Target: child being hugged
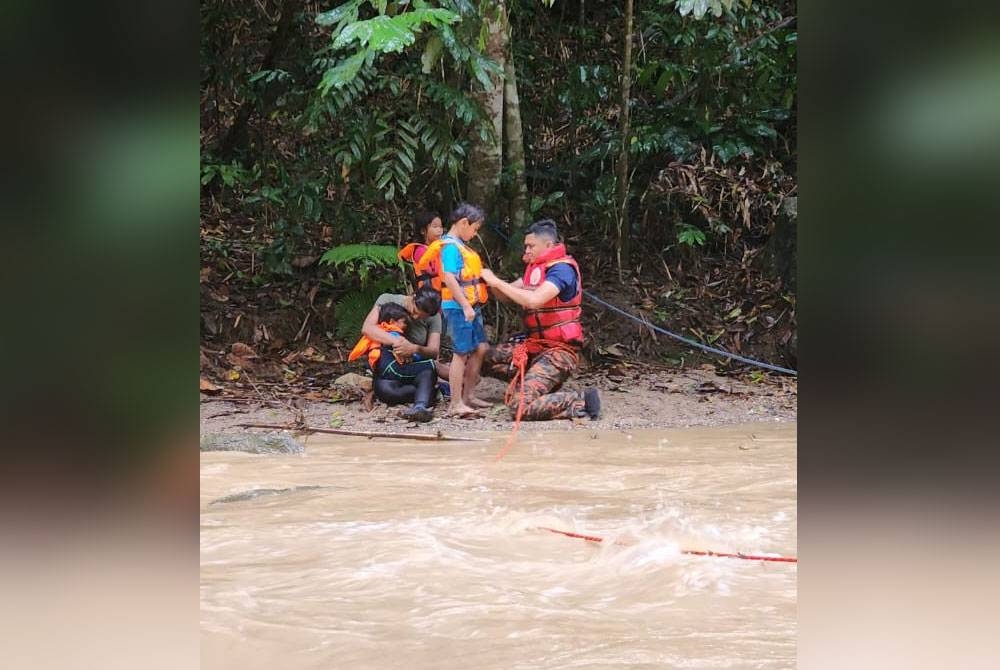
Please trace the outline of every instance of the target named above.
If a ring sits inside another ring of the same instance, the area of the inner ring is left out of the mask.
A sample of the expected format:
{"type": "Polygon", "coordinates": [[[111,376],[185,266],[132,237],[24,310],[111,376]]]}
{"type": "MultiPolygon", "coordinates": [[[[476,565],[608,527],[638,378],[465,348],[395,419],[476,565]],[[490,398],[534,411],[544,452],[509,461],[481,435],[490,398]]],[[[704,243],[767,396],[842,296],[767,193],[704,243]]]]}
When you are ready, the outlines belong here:
{"type": "MultiPolygon", "coordinates": [[[[401,413],[402,418],[420,422],[430,421],[433,417],[431,407],[436,399],[432,392],[437,375],[435,361],[415,353],[408,360],[396,354],[391,346],[376,341],[363,334],[348,356],[349,361],[358,360],[364,356],[376,379],[376,383],[384,381],[393,382],[387,388],[400,390],[399,400],[413,400],[414,404],[401,413]]],[[[409,314],[404,306],[388,301],[379,307],[378,327],[395,338],[402,338],[409,319],[409,314]]]]}
{"type": "MultiPolygon", "coordinates": [[[[391,349],[373,340],[363,334],[348,356],[348,361],[354,361],[367,354],[366,362],[373,372],[383,369],[393,360],[401,364],[405,362],[400,358],[396,358],[391,349]]],[[[401,337],[410,318],[404,307],[394,303],[388,303],[380,307],[378,323],[379,328],[394,337],[401,337]]]]}

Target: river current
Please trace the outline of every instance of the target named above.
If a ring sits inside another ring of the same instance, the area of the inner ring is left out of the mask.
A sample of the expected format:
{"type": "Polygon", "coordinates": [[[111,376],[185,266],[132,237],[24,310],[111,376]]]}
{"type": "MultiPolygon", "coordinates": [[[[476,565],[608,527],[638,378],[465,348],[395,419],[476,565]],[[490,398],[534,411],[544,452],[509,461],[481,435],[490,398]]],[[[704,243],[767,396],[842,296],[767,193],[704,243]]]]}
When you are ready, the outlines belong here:
{"type": "Polygon", "coordinates": [[[268,456],[209,451],[201,455],[201,624],[203,668],[277,669],[386,668],[412,669],[703,668],[791,668],[796,665],[796,564],[689,555],[684,550],[796,555],[796,428],[793,423],[599,433],[579,426],[572,430],[535,432],[525,423],[512,449],[496,463],[507,436],[482,434],[488,442],[438,442],[317,435],[307,438],[305,456],[268,456]],[[547,528],[598,536],[603,542],[586,541],[551,532],[547,528]]]}

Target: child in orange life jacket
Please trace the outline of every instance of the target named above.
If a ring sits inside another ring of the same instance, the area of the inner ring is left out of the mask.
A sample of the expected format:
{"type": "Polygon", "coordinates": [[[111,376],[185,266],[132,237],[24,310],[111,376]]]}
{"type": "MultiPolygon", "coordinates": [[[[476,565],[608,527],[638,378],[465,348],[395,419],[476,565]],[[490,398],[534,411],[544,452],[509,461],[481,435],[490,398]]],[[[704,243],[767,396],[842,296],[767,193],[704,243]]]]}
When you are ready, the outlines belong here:
{"type": "MultiPolygon", "coordinates": [[[[367,355],[366,362],[372,371],[377,374],[380,369],[384,369],[392,360],[403,365],[404,360],[393,353],[392,349],[363,335],[348,355],[348,361],[353,361],[367,355]]],[[[394,337],[402,337],[409,318],[407,311],[400,305],[393,303],[388,303],[380,307],[378,325],[381,330],[385,331],[394,337]]],[[[414,354],[414,360],[418,358],[419,354],[414,354]]]]}
{"type": "MultiPolygon", "coordinates": [[[[420,422],[430,421],[433,417],[430,407],[436,399],[430,392],[437,376],[434,361],[415,353],[408,360],[393,352],[390,346],[375,341],[363,334],[347,358],[352,361],[367,355],[367,362],[372,370],[378,384],[385,380],[392,383],[390,388],[384,390],[393,397],[383,399],[391,404],[395,401],[414,401],[413,405],[402,412],[403,418],[420,422]],[[427,396],[428,401],[420,402],[419,398],[427,396]],[[421,386],[426,386],[426,393],[421,391],[421,386]]],[[[409,319],[409,314],[404,306],[389,301],[379,307],[378,327],[396,338],[402,337],[409,319]]]]}
{"type": "Polygon", "coordinates": [[[480,207],[461,202],[449,217],[450,227],[449,233],[430,245],[414,268],[418,274],[427,270],[430,265],[439,261],[439,272],[433,283],[441,291],[443,316],[453,343],[454,356],[450,365],[449,378],[451,393],[450,414],[462,418],[478,417],[477,408],[489,407],[491,404],[476,397],[473,392],[479,380],[482,361],[488,347],[480,308],[487,300],[486,286],[481,277],[482,262],[478,254],[465,244],[476,235],[485,217],[480,207]]]}
{"type": "MultiPolygon", "coordinates": [[[[444,232],[441,216],[436,211],[425,211],[417,214],[414,218],[414,237],[419,241],[409,243],[398,252],[398,258],[413,265],[415,280],[415,290],[424,287],[430,287],[440,292],[441,286],[439,277],[440,265],[440,259],[421,264],[421,271],[417,271],[417,267],[430,245],[441,238],[444,232]]],[[[437,365],[438,376],[443,380],[448,380],[450,371],[449,365],[438,360],[437,365]]],[[[441,337],[443,341],[447,336],[446,322],[442,319],[442,328],[441,337]]]]}
{"type": "MultiPolygon", "coordinates": [[[[442,220],[438,212],[426,211],[417,214],[414,219],[414,230],[415,238],[420,241],[409,243],[398,252],[398,257],[402,260],[410,263],[415,267],[431,244],[441,238],[444,232],[442,220]]],[[[438,263],[428,265],[424,273],[416,273],[416,286],[429,285],[438,274],[438,263]]]]}

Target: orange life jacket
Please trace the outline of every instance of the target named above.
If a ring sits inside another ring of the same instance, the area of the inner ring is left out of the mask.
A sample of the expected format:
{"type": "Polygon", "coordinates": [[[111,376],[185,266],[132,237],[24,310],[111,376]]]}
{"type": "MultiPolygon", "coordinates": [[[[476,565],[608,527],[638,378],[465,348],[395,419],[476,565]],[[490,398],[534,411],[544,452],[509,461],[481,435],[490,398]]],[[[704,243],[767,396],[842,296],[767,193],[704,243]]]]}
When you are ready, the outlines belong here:
{"type": "Polygon", "coordinates": [[[463,259],[463,266],[460,273],[456,278],[470,305],[485,303],[488,297],[486,283],[481,279],[482,263],[480,256],[475,251],[451,237],[445,236],[431,243],[413,267],[418,276],[429,272],[433,266],[437,272],[431,281],[432,287],[441,292],[442,301],[454,300],[451,290],[443,282],[443,270],[440,259],[442,249],[444,244],[456,244],[463,259]]]}
{"type": "Polygon", "coordinates": [[[400,259],[413,265],[416,278],[416,287],[430,286],[436,290],[440,290],[440,288],[434,286],[433,282],[439,273],[439,262],[429,262],[423,272],[416,272],[416,266],[428,249],[428,245],[416,242],[411,242],[404,247],[397,253],[400,259]]]}
{"type": "MultiPolygon", "coordinates": [[[[374,340],[363,334],[348,356],[348,361],[353,361],[367,354],[369,367],[374,371],[382,354],[383,344],[374,340]]],[[[403,329],[389,322],[383,322],[378,324],[381,329],[387,332],[393,333],[397,333],[402,337],[403,329]]]]}
{"type": "Polygon", "coordinates": [[[534,290],[545,281],[548,268],[558,263],[567,263],[574,269],[577,279],[577,292],[569,301],[563,302],[557,295],[537,309],[524,309],[524,323],[530,337],[559,341],[576,345],[581,345],[583,341],[583,332],[580,320],[583,291],[581,274],[577,262],[567,254],[564,245],[558,244],[549,249],[526,267],[522,285],[527,289],[534,290]]]}

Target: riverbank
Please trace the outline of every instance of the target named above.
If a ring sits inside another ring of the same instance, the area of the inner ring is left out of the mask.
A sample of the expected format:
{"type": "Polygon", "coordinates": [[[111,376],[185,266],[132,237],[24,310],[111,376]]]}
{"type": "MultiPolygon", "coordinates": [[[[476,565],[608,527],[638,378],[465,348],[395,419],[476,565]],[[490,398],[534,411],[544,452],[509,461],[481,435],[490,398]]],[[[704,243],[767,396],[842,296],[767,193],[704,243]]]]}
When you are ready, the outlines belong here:
{"type": "MultiPolygon", "coordinates": [[[[634,365],[617,368],[614,374],[598,369],[583,372],[565,385],[567,389],[599,388],[602,401],[602,414],[598,420],[530,422],[530,430],[624,430],[646,428],[673,428],[693,426],[719,426],[755,422],[793,422],[797,415],[797,379],[774,375],[755,380],[718,375],[711,365],[682,370],[634,365]]],[[[511,431],[514,423],[502,401],[506,385],[498,380],[482,379],[478,395],[496,404],[478,419],[457,419],[446,417],[440,406],[431,422],[422,425],[409,422],[399,416],[402,407],[389,407],[377,401],[369,412],[358,397],[334,388],[298,396],[276,392],[273,386],[258,388],[253,395],[238,397],[214,397],[203,394],[200,411],[202,434],[250,430],[239,425],[245,423],[267,423],[293,426],[302,422],[311,427],[381,432],[441,432],[451,434],[473,431],[511,431]]]]}

